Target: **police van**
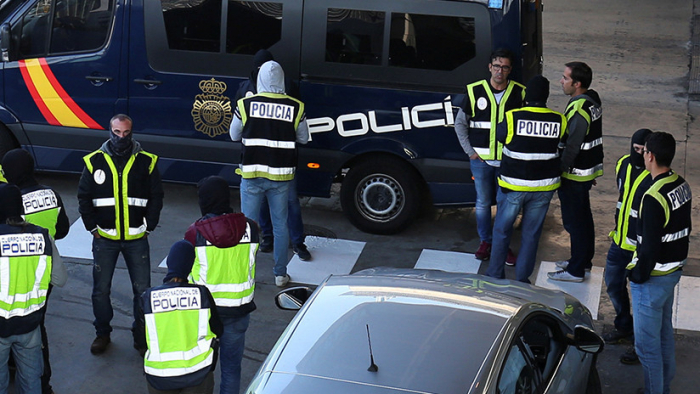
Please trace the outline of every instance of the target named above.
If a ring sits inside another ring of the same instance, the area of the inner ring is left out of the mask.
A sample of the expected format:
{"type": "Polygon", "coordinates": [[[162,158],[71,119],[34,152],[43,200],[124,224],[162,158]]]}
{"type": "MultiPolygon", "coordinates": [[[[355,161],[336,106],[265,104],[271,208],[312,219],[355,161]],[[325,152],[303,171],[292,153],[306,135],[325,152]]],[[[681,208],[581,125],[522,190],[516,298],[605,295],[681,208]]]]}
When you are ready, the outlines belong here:
{"type": "Polygon", "coordinates": [[[453,129],[454,115],[466,84],[486,77],[490,51],[502,47],[510,48],[518,58],[511,76],[520,82],[541,71],[541,0],[5,0],[0,2],[0,49],[2,57],[0,87],[0,154],[21,145],[34,155],[38,170],[80,173],[83,167],[82,156],[96,149],[107,137],[108,120],[116,113],[128,113],[134,120],[133,131],[146,150],[160,155],[159,168],[165,181],[194,183],[206,175],[221,175],[236,187],[241,179],[235,173],[242,145],[232,142],[228,135],[236,89],[250,75],[254,53],[267,48],[298,86],[300,98],[305,101],[311,141],[299,149],[298,193],[308,196],[330,197],[333,184],[341,182],[340,199],[345,214],[354,225],[367,232],[388,234],[403,230],[425,205],[462,206],[475,203],[475,193],[467,156],[463,153],[453,129]]]}

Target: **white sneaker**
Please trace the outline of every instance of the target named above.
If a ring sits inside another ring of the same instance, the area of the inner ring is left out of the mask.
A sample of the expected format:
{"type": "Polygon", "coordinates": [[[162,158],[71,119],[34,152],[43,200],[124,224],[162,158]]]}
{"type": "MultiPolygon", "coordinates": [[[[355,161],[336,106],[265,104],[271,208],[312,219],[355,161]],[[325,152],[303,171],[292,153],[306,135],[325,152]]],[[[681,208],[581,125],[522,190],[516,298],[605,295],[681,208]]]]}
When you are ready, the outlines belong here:
{"type": "Polygon", "coordinates": [[[559,261],[555,262],[556,267],[562,270],[564,270],[568,267],[569,263],[569,261],[567,260],[562,260],[564,261],[559,261]]]}
{"type": "Polygon", "coordinates": [[[550,272],[547,274],[548,278],[552,280],[572,282],[583,282],[585,278],[581,277],[577,277],[572,275],[565,270],[559,270],[561,271],[550,272]]]}
{"type": "Polygon", "coordinates": [[[283,276],[275,276],[275,283],[277,287],[285,287],[288,283],[290,280],[290,276],[286,274],[283,276]]]}

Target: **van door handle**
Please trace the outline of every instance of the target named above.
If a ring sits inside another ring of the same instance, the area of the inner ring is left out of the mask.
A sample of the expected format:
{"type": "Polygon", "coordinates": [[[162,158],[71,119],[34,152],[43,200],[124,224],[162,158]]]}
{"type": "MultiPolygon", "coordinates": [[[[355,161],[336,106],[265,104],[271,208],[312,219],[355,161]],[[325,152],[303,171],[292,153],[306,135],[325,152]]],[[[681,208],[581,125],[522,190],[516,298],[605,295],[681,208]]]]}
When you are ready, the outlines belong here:
{"type": "Polygon", "coordinates": [[[137,83],[147,85],[160,85],[162,82],[158,80],[144,79],[134,79],[134,82],[137,83]]]}
{"type": "Polygon", "coordinates": [[[100,82],[108,82],[113,80],[113,78],[112,77],[104,76],[98,76],[88,75],[90,76],[86,76],[85,78],[91,81],[100,82]]]}

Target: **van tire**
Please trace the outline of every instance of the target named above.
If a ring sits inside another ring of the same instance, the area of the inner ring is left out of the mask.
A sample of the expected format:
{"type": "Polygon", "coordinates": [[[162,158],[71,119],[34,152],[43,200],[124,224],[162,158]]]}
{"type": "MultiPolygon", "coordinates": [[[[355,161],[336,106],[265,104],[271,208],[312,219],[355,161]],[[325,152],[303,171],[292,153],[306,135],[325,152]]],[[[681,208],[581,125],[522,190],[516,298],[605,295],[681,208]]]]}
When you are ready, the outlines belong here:
{"type": "Polygon", "coordinates": [[[362,231],[375,234],[395,234],[405,229],[419,214],[421,205],[421,190],[422,180],[414,168],[407,164],[395,159],[374,157],[363,161],[350,168],[342,184],[340,195],[341,204],[344,214],[353,225],[362,231]]]}
{"type": "Polygon", "coordinates": [[[15,139],[11,132],[5,125],[0,123],[0,159],[1,161],[5,154],[11,150],[19,147],[19,145],[15,139]]]}

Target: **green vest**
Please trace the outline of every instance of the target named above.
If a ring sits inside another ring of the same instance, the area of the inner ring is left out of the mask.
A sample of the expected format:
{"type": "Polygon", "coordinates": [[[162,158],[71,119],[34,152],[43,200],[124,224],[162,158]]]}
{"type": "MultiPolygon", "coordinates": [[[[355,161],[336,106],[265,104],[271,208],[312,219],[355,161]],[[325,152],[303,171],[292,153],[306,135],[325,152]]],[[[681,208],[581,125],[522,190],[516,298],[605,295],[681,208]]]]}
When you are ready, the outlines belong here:
{"type": "Polygon", "coordinates": [[[8,233],[0,235],[0,272],[4,273],[0,277],[0,317],[7,319],[18,316],[26,316],[38,311],[44,307],[51,278],[52,264],[52,250],[51,243],[46,230],[34,227],[38,232],[8,233]],[[1,283],[6,279],[7,283],[1,283]]]}
{"type": "Polygon", "coordinates": [[[643,192],[647,190],[652,181],[650,174],[647,170],[643,170],[638,174],[636,178],[632,179],[632,166],[628,154],[619,159],[616,168],[618,186],[620,193],[617,205],[616,214],[616,225],[615,230],[611,231],[609,235],[613,240],[621,249],[629,251],[635,251],[637,243],[636,225],[643,192]],[[640,187],[642,191],[638,197],[637,193],[640,187]]]}
{"type": "Polygon", "coordinates": [[[56,226],[61,207],[58,204],[58,200],[54,191],[50,189],[42,189],[31,192],[22,195],[25,221],[47,229],[51,237],[55,237],[56,230],[56,226]]]}
{"type": "Polygon", "coordinates": [[[195,248],[196,255],[194,264],[188,280],[192,283],[206,286],[212,294],[217,306],[222,307],[237,307],[252,301],[254,297],[255,283],[256,255],[258,244],[248,242],[251,238],[251,227],[249,221],[246,225],[246,231],[239,244],[228,248],[219,248],[211,244],[198,233],[195,248]]]}
{"type": "Polygon", "coordinates": [[[144,358],[144,369],[147,374],[160,377],[169,377],[180,376],[199,371],[211,365],[214,361],[214,351],[211,346],[215,334],[210,330],[209,322],[211,311],[205,296],[200,288],[196,286],[170,286],[165,285],[147,290],[147,298],[144,304],[144,313],[148,350],[144,358]]]}

